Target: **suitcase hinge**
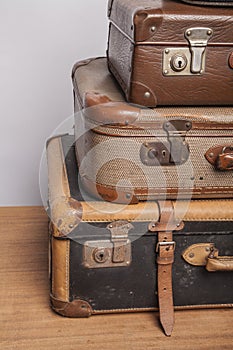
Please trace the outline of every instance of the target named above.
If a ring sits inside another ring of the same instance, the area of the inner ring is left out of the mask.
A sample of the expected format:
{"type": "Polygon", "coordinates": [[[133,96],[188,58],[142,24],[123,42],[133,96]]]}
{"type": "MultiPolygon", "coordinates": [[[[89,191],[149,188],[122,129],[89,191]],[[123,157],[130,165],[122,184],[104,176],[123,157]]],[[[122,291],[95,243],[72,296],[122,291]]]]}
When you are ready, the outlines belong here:
{"type": "Polygon", "coordinates": [[[162,142],[147,142],[143,144],[140,151],[140,155],[142,163],[148,166],[175,165],[179,165],[184,163],[188,160],[189,156],[189,147],[185,140],[186,133],[192,128],[192,122],[185,120],[171,120],[164,123],[163,128],[167,133],[168,137],[168,141],[162,142]]]}
{"type": "Polygon", "coordinates": [[[117,267],[121,267],[130,265],[131,261],[131,243],[128,236],[129,231],[133,228],[132,224],[126,221],[115,221],[107,226],[107,229],[110,230],[111,234],[110,240],[103,240],[91,241],[85,242],[84,247],[84,265],[89,268],[100,268],[117,267]]]}

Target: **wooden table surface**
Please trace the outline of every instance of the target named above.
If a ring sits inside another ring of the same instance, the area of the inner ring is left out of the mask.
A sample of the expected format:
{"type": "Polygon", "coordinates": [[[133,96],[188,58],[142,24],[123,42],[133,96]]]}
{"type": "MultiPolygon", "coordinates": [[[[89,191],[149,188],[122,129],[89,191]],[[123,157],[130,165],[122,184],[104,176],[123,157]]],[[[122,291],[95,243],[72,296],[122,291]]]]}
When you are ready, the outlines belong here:
{"type": "Polygon", "coordinates": [[[41,207],[25,207],[23,208],[0,208],[1,251],[0,258],[1,273],[0,278],[1,295],[0,302],[0,350],[25,349],[44,349],[49,350],[68,349],[111,350],[174,349],[196,350],[209,349],[213,350],[228,349],[233,349],[233,309],[182,311],[177,311],[174,331],[171,338],[165,337],[159,326],[157,312],[98,316],[94,316],[88,319],[72,319],[64,318],[54,313],[49,305],[48,258],[47,249],[48,241],[47,218],[44,211],[41,207]]]}

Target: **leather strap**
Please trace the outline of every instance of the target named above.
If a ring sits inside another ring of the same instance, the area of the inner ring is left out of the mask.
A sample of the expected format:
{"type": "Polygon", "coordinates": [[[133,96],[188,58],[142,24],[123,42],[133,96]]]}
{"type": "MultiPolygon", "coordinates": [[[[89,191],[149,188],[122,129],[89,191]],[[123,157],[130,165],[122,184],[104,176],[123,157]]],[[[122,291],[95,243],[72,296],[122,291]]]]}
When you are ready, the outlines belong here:
{"type": "Polygon", "coordinates": [[[160,219],[159,223],[150,225],[149,230],[158,232],[158,241],[156,250],[157,254],[158,276],[158,299],[159,305],[160,321],[166,335],[170,337],[174,326],[174,310],[173,301],[172,278],[172,265],[174,261],[175,242],[173,240],[173,231],[181,230],[184,226],[183,223],[176,222],[174,215],[174,209],[173,205],[171,201],[160,202],[160,219]]]}
{"type": "Polygon", "coordinates": [[[158,297],[159,303],[160,321],[166,335],[171,336],[174,324],[174,310],[173,301],[172,278],[172,265],[174,261],[174,254],[175,244],[172,240],[173,236],[172,232],[159,232],[158,235],[157,255],[158,273],[158,297]]]}

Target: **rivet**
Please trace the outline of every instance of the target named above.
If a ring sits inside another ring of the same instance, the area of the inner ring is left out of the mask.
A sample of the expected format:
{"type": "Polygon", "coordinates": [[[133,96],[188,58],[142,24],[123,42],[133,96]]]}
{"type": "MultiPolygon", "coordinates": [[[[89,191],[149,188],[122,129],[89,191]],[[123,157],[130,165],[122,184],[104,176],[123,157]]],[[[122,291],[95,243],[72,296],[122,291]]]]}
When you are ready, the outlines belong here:
{"type": "Polygon", "coordinates": [[[212,33],[212,30],[208,30],[207,33],[209,35],[213,34],[212,33]]]}
{"type": "Polygon", "coordinates": [[[155,32],[156,31],[156,27],[154,26],[151,27],[151,32],[155,32]]]}
{"type": "Polygon", "coordinates": [[[113,227],[112,223],[110,226],[109,224],[109,228],[113,228],[113,227]]]}
{"type": "Polygon", "coordinates": [[[203,74],[204,72],[204,70],[202,68],[200,71],[200,74],[203,74]]]}
{"type": "Polygon", "coordinates": [[[164,74],[166,75],[170,72],[168,70],[164,70],[164,74]]]}
{"type": "Polygon", "coordinates": [[[205,252],[210,252],[210,248],[208,247],[207,246],[205,250],[207,251],[205,252]]]}
{"type": "Polygon", "coordinates": [[[167,54],[171,51],[168,49],[166,49],[165,52],[167,54]]]}
{"type": "Polygon", "coordinates": [[[129,123],[129,121],[127,119],[125,122],[125,125],[128,125],[129,123]]]}
{"type": "Polygon", "coordinates": [[[191,124],[192,123],[188,122],[186,124],[186,128],[190,128],[191,124]]]}
{"type": "Polygon", "coordinates": [[[189,256],[191,258],[195,257],[194,256],[194,253],[190,253],[189,256]]]}
{"type": "Polygon", "coordinates": [[[180,223],[179,223],[175,226],[180,227],[180,223]]]}
{"type": "Polygon", "coordinates": [[[151,228],[155,228],[156,226],[154,222],[151,226],[153,227],[151,228]]]}
{"type": "Polygon", "coordinates": [[[150,98],[151,95],[150,92],[145,92],[144,97],[146,98],[150,98]]]}
{"type": "Polygon", "coordinates": [[[75,225],[71,224],[70,223],[69,228],[73,228],[74,226],[75,225]]]}
{"type": "Polygon", "coordinates": [[[129,199],[131,198],[131,195],[130,194],[126,194],[126,198],[129,199]]]}
{"type": "Polygon", "coordinates": [[[190,30],[186,32],[186,35],[189,36],[191,35],[191,31],[190,30]]]}
{"type": "Polygon", "coordinates": [[[209,156],[211,158],[215,157],[214,156],[214,153],[210,153],[209,156]]]}

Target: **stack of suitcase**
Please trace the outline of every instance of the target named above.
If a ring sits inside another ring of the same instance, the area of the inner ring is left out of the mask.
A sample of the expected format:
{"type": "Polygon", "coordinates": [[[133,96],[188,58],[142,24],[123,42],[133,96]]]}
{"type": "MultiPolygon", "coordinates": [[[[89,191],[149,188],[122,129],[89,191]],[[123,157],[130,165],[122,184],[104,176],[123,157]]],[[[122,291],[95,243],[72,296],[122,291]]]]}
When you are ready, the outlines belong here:
{"type": "Polygon", "coordinates": [[[49,176],[49,184],[51,271],[51,301],[53,309],[60,314],[69,317],[86,317],[95,314],[136,311],[159,310],[161,323],[166,335],[171,335],[174,323],[174,309],[232,307],[233,303],[233,171],[233,16],[232,1],[225,0],[217,7],[196,6],[170,0],[110,0],[109,5],[110,28],[107,57],[89,59],[76,64],[72,74],[75,103],[75,135],[58,136],[49,140],[47,148],[49,176]]]}

